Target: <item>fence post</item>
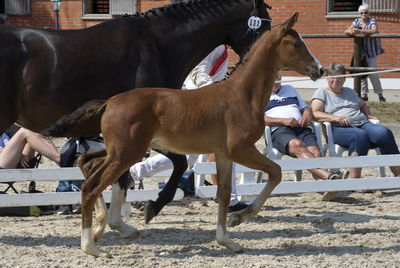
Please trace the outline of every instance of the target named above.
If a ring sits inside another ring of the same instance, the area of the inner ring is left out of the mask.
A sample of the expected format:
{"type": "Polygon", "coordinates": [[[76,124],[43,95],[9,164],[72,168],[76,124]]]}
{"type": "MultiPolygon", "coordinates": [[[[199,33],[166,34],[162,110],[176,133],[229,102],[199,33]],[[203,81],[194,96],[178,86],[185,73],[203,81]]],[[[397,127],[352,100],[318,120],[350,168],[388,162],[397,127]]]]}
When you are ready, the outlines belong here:
{"type": "MultiPolygon", "coordinates": [[[[361,58],[362,42],[362,38],[358,37],[354,37],[354,59],[353,63],[354,67],[361,67],[361,58]]],[[[354,90],[357,92],[358,96],[361,96],[361,76],[357,76],[355,77],[354,78],[354,90]]]]}

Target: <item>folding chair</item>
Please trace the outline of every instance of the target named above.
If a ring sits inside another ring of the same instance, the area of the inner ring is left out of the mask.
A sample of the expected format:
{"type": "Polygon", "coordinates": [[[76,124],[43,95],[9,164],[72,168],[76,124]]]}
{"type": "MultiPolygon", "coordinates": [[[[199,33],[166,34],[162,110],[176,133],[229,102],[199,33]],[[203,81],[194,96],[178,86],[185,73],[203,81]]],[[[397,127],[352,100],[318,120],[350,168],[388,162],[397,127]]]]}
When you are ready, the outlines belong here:
{"type": "MultiPolygon", "coordinates": [[[[264,136],[265,144],[266,142],[266,147],[263,152],[269,159],[274,160],[281,159],[284,155],[284,154],[280,152],[280,151],[273,147],[272,142],[271,129],[269,126],[265,126],[264,136]]],[[[311,126],[314,134],[315,134],[317,140],[317,144],[322,155],[323,150],[321,138],[320,124],[316,122],[312,122],[314,123],[311,126]]],[[[302,177],[302,170],[295,170],[294,173],[294,181],[301,181],[302,177]]]]}
{"type": "MultiPolygon", "coordinates": [[[[30,159],[28,165],[29,163],[29,168],[38,168],[39,165],[41,160],[42,156],[41,154],[37,153],[34,157],[30,159]]],[[[14,182],[0,182],[7,185],[5,189],[6,190],[0,191],[0,194],[6,194],[10,189],[14,191],[14,193],[19,194],[19,193],[14,186],[13,187],[14,182]]]]}

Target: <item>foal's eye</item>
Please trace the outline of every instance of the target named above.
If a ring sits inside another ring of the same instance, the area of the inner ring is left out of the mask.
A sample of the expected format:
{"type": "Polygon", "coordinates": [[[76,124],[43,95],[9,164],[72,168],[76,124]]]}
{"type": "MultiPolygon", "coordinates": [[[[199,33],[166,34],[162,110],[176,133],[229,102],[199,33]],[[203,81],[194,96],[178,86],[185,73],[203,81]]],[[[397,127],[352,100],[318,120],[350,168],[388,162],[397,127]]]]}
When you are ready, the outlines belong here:
{"type": "Polygon", "coordinates": [[[294,48],[300,48],[302,45],[302,43],[300,42],[294,42],[293,44],[294,48]]]}

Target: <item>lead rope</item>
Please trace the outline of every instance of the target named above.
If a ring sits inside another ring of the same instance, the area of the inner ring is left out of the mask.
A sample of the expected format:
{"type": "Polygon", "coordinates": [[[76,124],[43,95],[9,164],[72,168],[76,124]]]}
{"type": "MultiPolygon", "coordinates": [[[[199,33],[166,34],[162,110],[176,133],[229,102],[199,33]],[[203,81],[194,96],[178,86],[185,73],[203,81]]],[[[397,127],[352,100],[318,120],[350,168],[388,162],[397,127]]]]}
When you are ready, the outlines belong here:
{"type": "MultiPolygon", "coordinates": [[[[395,72],[400,71],[400,68],[396,68],[394,69],[385,70],[377,71],[365,72],[353,74],[347,74],[330,76],[326,76],[319,78],[322,79],[335,78],[348,77],[352,77],[368,75],[373,74],[384,73],[395,72]]],[[[282,80],[276,82],[286,83],[293,82],[305,81],[312,80],[309,78],[300,78],[299,79],[287,80],[284,81],[282,80]]]]}

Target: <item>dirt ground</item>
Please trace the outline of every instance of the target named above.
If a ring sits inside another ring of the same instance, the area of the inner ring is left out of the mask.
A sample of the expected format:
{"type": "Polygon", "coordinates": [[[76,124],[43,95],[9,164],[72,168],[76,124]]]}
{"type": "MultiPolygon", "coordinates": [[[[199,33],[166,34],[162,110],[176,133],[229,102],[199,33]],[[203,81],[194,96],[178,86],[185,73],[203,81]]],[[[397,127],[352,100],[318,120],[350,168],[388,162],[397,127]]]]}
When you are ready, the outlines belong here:
{"type": "MultiPolygon", "coordinates": [[[[387,195],[377,193],[353,193],[345,198],[339,198],[334,202],[322,202],[320,193],[274,196],[269,199],[258,215],[237,227],[229,228],[231,238],[244,247],[243,253],[235,254],[218,245],[215,240],[215,233],[217,214],[217,203],[210,199],[191,198],[171,203],[149,224],[145,226],[141,210],[134,208],[131,216],[123,219],[140,230],[142,237],[133,241],[120,238],[119,234],[107,228],[99,246],[113,255],[112,259],[95,258],[84,254],[80,249],[80,215],[55,215],[32,217],[0,217],[0,267],[242,267],[341,267],[400,267],[400,213],[399,208],[400,194],[387,195]]],[[[39,182],[38,190],[55,191],[55,182],[39,182]]],[[[378,168],[366,168],[363,172],[364,177],[378,176],[378,168]]],[[[158,181],[150,179],[145,182],[145,188],[154,188],[158,181]]],[[[291,180],[293,174],[285,171],[284,180],[291,180]]],[[[305,179],[310,179],[309,173],[305,172],[305,179]]],[[[52,165],[47,162],[41,167],[52,165]]]]}

